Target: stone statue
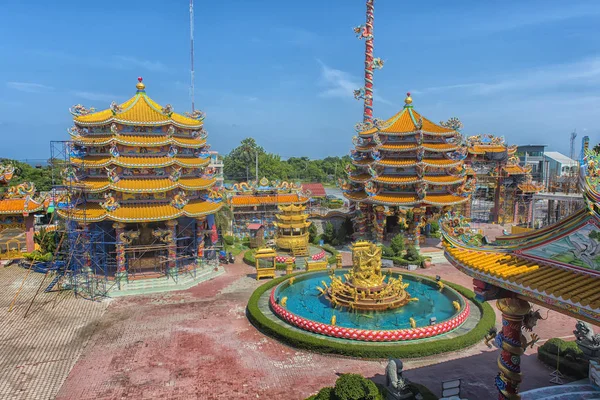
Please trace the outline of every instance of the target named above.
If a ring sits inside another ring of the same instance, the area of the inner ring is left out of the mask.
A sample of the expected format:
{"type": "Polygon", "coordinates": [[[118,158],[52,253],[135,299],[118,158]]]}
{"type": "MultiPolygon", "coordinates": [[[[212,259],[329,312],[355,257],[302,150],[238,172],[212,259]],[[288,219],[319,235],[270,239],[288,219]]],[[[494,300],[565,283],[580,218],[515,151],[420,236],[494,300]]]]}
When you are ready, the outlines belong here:
{"type": "Polygon", "coordinates": [[[600,357],[600,334],[595,334],[591,325],[586,322],[578,320],[576,324],[576,328],[573,332],[576,338],[576,342],[579,347],[583,352],[586,357],[591,358],[596,358],[600,357]]]}
{"type": "Polygon", "coordinates": [[[402,376],[403,364],[401,360],[397,359],[390,359],[386,368],[386,385],[387,393],[386,400],[401,400],[414,398],[412,393],[408,387],[408,381],[402,376]]]}

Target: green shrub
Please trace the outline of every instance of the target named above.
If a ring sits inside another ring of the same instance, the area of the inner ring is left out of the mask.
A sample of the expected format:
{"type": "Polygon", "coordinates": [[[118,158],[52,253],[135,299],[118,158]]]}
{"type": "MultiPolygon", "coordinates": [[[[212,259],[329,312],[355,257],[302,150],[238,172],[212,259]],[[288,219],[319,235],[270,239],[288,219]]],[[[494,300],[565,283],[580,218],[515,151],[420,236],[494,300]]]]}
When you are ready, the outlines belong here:
{"type": "Polygon", "coordinates": [[[557,356],[558,358],[558,368],[561,373],[577,379],[582,379],[588,376],[589,364],[583,353],[579,348],[575,342],[570,342],[557,338],[551,338],[538,349],[538,359],[545,364],[555,369],[557,365],[557,356]]]}
{"type": "Polygon", "coordinates": [[[246,236],[242,238],[242,245],[243,245],[248,247],[250,243],[250,238],[246,236]]]}
{"type": "Polygon", "coordinates": [[[382,400],[378,389],[374,382],[371,381],[358,374],[342,374],[337,380],[333,392],[335,396],[335,399],[344,400],[382,400]]]}
{"type": "Polygon", "coordinates": [[[400,234],[398,234],[392,238],[390,245],[391,249],[394,253],[390,256],[401,256],[405,248],[405,239],[404,235],[400,234]]]}
{"type": "Polygon", "coordinates": [[[338,354],[355,357],[366,358],[414,358],[455,351],[475,344],[482,340],[491,327],[495,325],[496,315],[489,304],[479,302],[472,291],[450,282],[443,281],[445,285],[454,289],[470,300],[480,309],[482,316],[480,320],[472,330],[462,335],[451,338],[442,338],[431,342],[415,343],[406,342],[384,346],[371,344],[367,342],[339,342],[303,332],[296,331],[280,325],[266,317],[258,307],[258,301],[263,294],[291,276],[287,275],[267,282],[255,290],[248,301],[247,314],[249,321],[264,333],[292,346],[322,353],[338,354]]]}
{"type": "Polygon", "coordinates": [[[413,244],[409,244],[406,249],[406,253],[404,257],[407,260],[413,262],[418,262],[422,261],[422,257],[417,249],[413,244]]]}
{"type": "Polygon", "coordinates": [[[390,246],[384,246],[386,245],[382,246],[382,256],[387,257],[393,257],[395,256],[395,252],[394,251],[390,246]]]}
{"type": "Polygon", "coordinates": [[[224,237],[223,235],[223,240],[226,245],[232,246],[234,243],[234,237],[229,235],[225,235],[224,237]]]}
{"type": "Polygon", "coordinates": [[[324,387],[315,395],[311,396],[305,400],[331,400],[333,397],[333,392],[334,388],[332,387],[324,387]]]}
{"type": "Polygon", "coordinates": [[[430,224],[430,233],[433,234],[438,233],[440,229],[439,224],[437,221],[431,221],[430,224]]]}
{"type": "Polygon", "coordinates": [[[393,257],[386,256],[382,256],[383,259],[393,260],[394,265],[401,266],[407,266],[411,263],[409,261],[400,256],[391,256],[393,257]]]}
{"type": "Polygon", "coordinates": [[[32,251],[34,252],[28,253],[23,253],[23,257],[28,260],[30,261],[39,262],[48,262],[52,260],[53,256],[53,254],[49,252],[47,253],[42,253],[37,250],[32,251]]]}

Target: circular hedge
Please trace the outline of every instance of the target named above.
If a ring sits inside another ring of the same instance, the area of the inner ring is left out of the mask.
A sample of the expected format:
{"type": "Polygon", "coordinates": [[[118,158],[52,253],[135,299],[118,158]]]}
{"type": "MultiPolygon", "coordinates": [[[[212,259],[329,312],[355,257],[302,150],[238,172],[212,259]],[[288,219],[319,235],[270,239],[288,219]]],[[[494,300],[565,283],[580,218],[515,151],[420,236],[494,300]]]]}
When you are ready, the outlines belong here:
{"type": "Polygon", "coordinates": [[[304,272],[300,272],[277,278],[262,285],[254,291],[248,302],[246,313],[250,322],[262,332],[289,345],[321,353],[328,353],[363,358],[415,358],[459,350],[473,345],[482,340],[488,332],[495,324],[496,317],[492,307],[488,304],[477,301],[473,292],[459,285],[443,280],[444,284],[454,289],[473,302],[481,310],[481,318],[474,328],[463,335],[453,338],[448,338],[416,343],[402,342],[397,345],[385,345],[362,342],[347,341],[341,342],[303,332],[299,332],[293,329],[281,326],[270,319],[261,312],[258,306],[259,299],[267,291],[290,277],[304,272]]]}

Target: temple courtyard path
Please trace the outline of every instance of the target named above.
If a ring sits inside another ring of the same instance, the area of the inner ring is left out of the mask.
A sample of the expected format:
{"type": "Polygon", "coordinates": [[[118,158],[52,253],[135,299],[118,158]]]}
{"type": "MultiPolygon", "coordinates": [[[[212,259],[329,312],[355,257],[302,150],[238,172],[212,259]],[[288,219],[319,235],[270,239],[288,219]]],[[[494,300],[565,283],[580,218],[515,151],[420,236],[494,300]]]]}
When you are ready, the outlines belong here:
{"type": "MultiPolygon", "coordinates": [[[[57,399],[226,399],[230,398],[303,399],[323,386],[332,385],[340,373],[359,373],[378,382],[384,382],[385,360],[362,360],[317,354],[288,347],[258,332],[245,318],[245,305],[252,291],[260,284],[253,279],[253,269],[243,264],[227,265],[225,274],[185,291],[121,298],[111,301],[106,312],[99,320],[82,354],[58,393],[57,399]]],[[[424,384],[440,395],[440,381],[461,378],[463,382],[462,396],[471,399],[495,398],[494,378],[497,373],[496,360],[498,353],[482,343],[463,351],[415,360],[405,360],[406,377],[424,384]]],[[[534,349],[528,350],[521,363],[525,376],[523,390],[549,385],[550,370],[538,362],[534,349]]],[[[539,322],[537,332],[544,339],[552,337],[570,337],[576,320],[551,312],[548,320],[539,322]]],[[[417,271],[429,275],[440,275],[446,279],[471,288],[471,280],[446,263],[440,263],[428,270],[417,271]]],[[[344,254],[344,259],[349,262],[349,254],[344,254]]]]}

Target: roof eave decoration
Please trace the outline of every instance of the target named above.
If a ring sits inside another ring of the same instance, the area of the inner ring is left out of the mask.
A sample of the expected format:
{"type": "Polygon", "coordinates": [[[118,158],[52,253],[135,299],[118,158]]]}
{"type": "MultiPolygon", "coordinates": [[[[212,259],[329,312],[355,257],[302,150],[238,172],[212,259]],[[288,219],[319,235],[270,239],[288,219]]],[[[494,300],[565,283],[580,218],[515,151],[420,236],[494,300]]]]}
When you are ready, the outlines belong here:
{"type": "Polygon", "coordinates": [[[96,112],[93,108],[88,109],[79,104],[75,106],[71,107],[69,111],[73,114],[75,123],[80,126],[100,126],[115,123],[130,125],[157,126],[172,125],[182,128],[193,129],[201,128],[203,124],[204,114],[199,111],[188,114],[189,116],[174,113],[172,105],[160,106],[148,97],[145,90],[145,86],[142,82],[141,78],[138,78],[137,91],[134,97],[123,103],[119,104],[112,102],[108,109],[96,112]]]}

